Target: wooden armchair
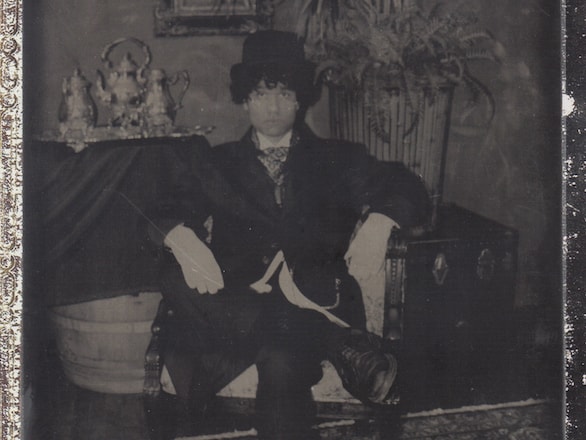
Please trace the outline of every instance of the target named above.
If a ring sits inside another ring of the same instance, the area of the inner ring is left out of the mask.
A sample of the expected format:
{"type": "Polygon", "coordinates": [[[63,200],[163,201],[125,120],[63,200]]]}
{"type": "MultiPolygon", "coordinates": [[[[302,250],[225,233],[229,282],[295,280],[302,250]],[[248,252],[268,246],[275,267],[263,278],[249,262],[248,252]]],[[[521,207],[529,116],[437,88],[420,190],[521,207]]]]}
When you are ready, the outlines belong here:
{"type": "MultiPolygon", "coordinates": [[[[367,317],[367,329],[382,336],[386,343],[396,349],[400,347],[403,335],[403,315],[406,242],[397,232],[393,232],[389,244],[384,273],[379,277],[371,279],[366,286],[361,284],[367,317]]],[[[327,360],[323,362],[324,374],[322,380],[313,387],[313,394],[318,410],[318,419],[330,421],[316,428],[344,431],[350,425],[358,424],[369,425],[361,429],[374,429],[379,436],[382,430],[387,433],[383,438],[387,438],[388,432],[398,429],[398,408],[399,395],[393,396],[393,404],[379,407],[365,405],[353,397],[344,389],[335,369],[327,360]]],[[[177,414],[188,409],[181,407],[176,398],[172,403],[168,394],[162,392],[167,386],[161,376],[164,363],[165,330],[170,320],[174,319],[174,312],[163,299],[152,326],[152,338],[146,353],[145,360],[144,400],[148,428],[151,440],[165,440],[175,438],[173,424],[180,423],[177,419],[177,414]]],[[[216,395],[214,410],[223,414],[249,415],[253,413],[256,387],[258,380],[256,367],[253,365],[230,383],[216,395]]],[[[348,438],[347,434],[340,433],[340,438],[348,438]]],[[[235,429],[226,427],[226,431],[235,429]]]]}

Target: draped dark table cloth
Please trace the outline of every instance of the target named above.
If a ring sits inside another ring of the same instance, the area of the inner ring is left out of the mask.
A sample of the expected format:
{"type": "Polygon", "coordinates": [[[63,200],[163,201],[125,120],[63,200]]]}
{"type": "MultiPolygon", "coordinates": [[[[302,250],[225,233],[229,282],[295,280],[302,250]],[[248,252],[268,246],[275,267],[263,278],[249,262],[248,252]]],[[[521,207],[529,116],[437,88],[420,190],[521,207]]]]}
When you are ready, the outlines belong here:
{"type": "Polygon", "coordinates": [[[188,136],[179,138],[161,138],[105,141],[92,143],[78,154],[62,142],[36,141],[28,144],[25,153],[25,234],[29,260],[34,267],[29,271],[42,279],[42,300],[49,306],[70,304],[135,293],[158,290],[159,253],[148,242],[146,234],[148,211],[166,197],[176,184],[177,176],[190,175],[184,171],[200,161],[198,155],[210,146],[204,136],[188,136]]]}

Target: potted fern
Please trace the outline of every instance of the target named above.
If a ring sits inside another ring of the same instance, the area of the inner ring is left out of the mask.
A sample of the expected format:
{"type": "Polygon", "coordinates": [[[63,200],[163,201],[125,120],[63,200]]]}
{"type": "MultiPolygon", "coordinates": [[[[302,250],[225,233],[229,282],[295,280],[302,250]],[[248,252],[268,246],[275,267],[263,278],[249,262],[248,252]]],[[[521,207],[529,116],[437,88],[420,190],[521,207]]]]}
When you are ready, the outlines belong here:
{"type": "Polygon", "coordinates": [[[409,0],[303,0],[297,32],[305,38],[308,56],[318,64],[318,75],[330,88],[330,125],[334,136],[365,143],[373,154],[381,160],[400,160],[424,178],[437,205],[440,201],[453,92],[455,87],[463,85],[469,94],[469,105],[474,106],[484,102],[487,106],[487,122],[491,120],[495,109],[493,97],[487,87],[470,72],[467,63],[477,60],[498,61],[497,53],[500,47],[488,31],[478,27],[475,17],[458,13],[462,8],[459,2],[440,3],[435,1],[409,0]]]}

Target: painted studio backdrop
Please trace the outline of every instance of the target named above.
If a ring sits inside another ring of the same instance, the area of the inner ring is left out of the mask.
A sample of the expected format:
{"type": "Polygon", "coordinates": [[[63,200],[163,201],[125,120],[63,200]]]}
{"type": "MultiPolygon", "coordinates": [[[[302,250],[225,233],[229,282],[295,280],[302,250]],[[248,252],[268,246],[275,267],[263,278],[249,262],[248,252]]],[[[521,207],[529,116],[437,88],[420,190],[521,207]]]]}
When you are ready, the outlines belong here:
{"type": "MultiPolygon", "coordinates": [[[[556,271],[559,260],[551,254],[556,238],[559,213],[559,175],[558,66],[557,3],[550,1],[487,2],[476,0],[468,2],[506,50],[502,66],[487,64],[473,65],[472,69],[489,87],[496,100],[496,118],[488,132],[477,126],[474,114],[451,123],[444,189],[444,201],[451,201],[519,230],[520,235],[518,303],[549,301],[557,286],[548,284],[547,277],[556,271]]],[[[27,131],[35,134],[58,126],[57,111],[61,97],[61,79],[71,75],[74,68],[80,66],[91,82],[95,82],[95,70],[104,68],[99,58],[104,46],[119,37],[134,36],[149,45],[156,65],[164,67],[169,73],[188,70],[192,84],[183,99],[183,107],[177,116],[176,125],[211,125],[220,127],[207,136],[212,145],[240,137],[248,123],[245,113],[231,102],[228,89],[230,68],[240,57],[242,36],[154,37],[153,1],[102,2],[85,0],[76,2],[36,0],[28,8],[27,131]]],[[[324,97],[308,116],[308,122],[322,136],[329,136],[328,97],[324,97]]],[[[273,24],[276,29],[293,30],[296,25],[295,2],[285,2],[276,11],[273,24]]]]}

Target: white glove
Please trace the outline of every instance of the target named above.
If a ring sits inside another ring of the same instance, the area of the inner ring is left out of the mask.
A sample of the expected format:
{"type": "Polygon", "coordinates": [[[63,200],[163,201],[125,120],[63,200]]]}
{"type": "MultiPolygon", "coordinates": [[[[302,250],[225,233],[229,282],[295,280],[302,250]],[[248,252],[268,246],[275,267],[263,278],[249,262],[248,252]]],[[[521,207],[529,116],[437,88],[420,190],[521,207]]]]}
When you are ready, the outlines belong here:
{"type": "Polygon", "coordinates": [[[399,228],[398,224],[387,216],[377,213],[370,213],[366,220],[357,232],[350,244],[348,250],[344,256],[348,269],[349,274],[353,276],[356,280],[365,280],[379,273],[384,267],[384,265],[388,242],[391,232],[394,227],[399,228]]]}
{"type": "Polygon", "coordinates": [[[224,287],[224,283],[221,270],[212,252],[197,236],[192,230],[182,225],[178,225],[167,234],[164,240],[164,244],[170,248],[181,267],[186,284],[193,289],[195,288],[200,294],[207,293],[214,294],[224,287]]]}

